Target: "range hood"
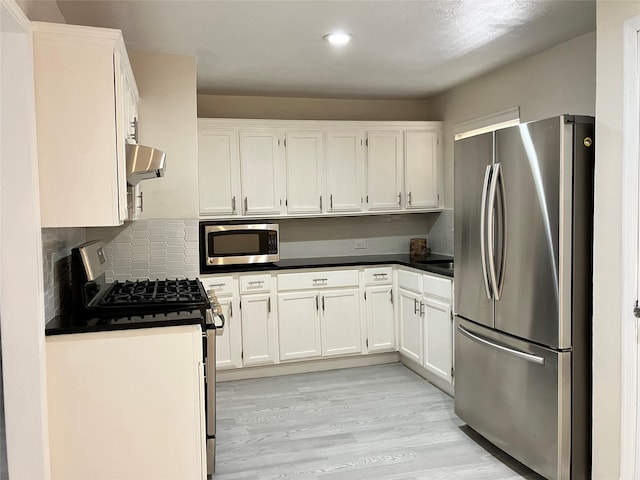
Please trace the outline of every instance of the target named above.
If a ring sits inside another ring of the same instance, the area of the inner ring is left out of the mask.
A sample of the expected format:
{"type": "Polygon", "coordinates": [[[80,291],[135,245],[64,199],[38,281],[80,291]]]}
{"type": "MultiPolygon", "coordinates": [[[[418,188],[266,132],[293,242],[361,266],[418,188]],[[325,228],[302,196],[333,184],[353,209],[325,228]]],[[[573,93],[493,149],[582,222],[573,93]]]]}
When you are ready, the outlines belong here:
{"type": "Polygon", "coordinates": [[[155,148],[137,144],[126,144],[126,163],[127,183],[132,186],[135,186],[142,180],[160,177],[164,176],[166,153],[155,148]]]}

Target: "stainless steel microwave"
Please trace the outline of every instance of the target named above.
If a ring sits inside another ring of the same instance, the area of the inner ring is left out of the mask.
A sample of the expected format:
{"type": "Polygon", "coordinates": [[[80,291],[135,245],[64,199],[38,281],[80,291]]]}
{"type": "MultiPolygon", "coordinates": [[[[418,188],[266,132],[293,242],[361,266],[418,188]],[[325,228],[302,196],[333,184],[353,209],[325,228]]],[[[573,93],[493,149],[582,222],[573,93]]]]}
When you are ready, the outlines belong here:
{"type": "Polygon", "coordinates": [[[200,242],[201,264],[202,268],[224,265],[279,262],[279,224],[224,224],[205,222],[200,222],[200,242]]]}

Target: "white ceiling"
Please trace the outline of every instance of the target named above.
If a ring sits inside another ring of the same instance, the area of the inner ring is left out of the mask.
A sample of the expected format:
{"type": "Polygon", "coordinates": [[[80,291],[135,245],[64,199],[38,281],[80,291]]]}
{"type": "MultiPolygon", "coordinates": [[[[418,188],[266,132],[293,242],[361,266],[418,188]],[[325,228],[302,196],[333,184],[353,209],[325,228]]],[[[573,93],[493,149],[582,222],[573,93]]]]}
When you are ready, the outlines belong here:
{"type": "Polygon", "coordinates": [[[595,29],[595,0],[567,0],[357,0],[353,1],[321,0],[261,1],[227,0],[192,1],[188,0],[92,0],[88,1],[58,0],[60,10],[68,23],[122,29],[127,48],[197,56],[198,93],[339,98],[423,98],[515,60],[532,54],[595,29]],[[323,35],[336,29],[354,34],[353,42],[341,49],[332,48],[321,39],[323,35]]]}

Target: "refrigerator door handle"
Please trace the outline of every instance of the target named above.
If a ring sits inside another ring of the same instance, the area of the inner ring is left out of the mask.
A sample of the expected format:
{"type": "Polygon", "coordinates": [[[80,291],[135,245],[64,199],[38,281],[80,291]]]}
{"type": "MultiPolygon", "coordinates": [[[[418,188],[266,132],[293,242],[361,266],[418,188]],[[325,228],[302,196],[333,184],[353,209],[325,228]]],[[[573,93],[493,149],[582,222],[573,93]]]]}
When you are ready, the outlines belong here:
{"type": "Polygon", "coordinates": [[[542,357],[517,350],[492,342],[485,339],[472,333],[458,324],[457,328],[459,332],[474,341],[488,347],[518,358],[541,365],[545,365],[545,359],[542,357]]]}
{"type": "Polygon", "coordinates": [[[498,178],[501,176],[500,163],[495,163],[493,167],[494,169],[494,173],[491,179],[491,183],[489,195],[489,200],[490,212],[487,221],[487,228],[489,240],[488,243],[488,254],[489,270],[491,285],[495,300],[500,300],[500,293],[498,290],[498,285],[495,261],[495,239],[494,220],[496,196],[498,183],[498,178]]]}
{"type": "Polygon", "coordinates": [[[499,184],[499,204],[500,208],[498,212],[500,217],[500,227],[501,237],[499,272],[497,275],[496,292],[496,300],[500,300],[504,284],[507,239],[508,227],[507,229],[506,200],[504,182],[504,177],[501,170],[498,170],[496,183],[499,184]]]}
{"type": "Polygon", "coordinates": [[[492,294],[489,282],[488,269],[487,265],[486,242],[487,237],[486,232],[486,218],[487,206],[486,204],[488,188],[492,169],[492,165],[487,165],[486,168],[483,184],[481,204],[480,221],[480,241],[481,261],[483,273],[483,280],[486,294],[488,299],[492,300],[492,294]]]}

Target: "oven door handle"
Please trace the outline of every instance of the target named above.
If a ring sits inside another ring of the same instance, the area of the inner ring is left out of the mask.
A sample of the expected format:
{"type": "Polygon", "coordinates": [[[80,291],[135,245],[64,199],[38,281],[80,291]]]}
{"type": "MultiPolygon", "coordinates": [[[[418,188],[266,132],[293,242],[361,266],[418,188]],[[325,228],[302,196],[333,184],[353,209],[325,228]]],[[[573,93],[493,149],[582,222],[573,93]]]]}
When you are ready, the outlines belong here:
{"type": "Polygon", "coordinates": [[[210,308],[207,312],[208,321],[204,325],[205,330],[216,330],[216,335],[221,335],[224,329],[225,323],[225,319],[223,314],[214,315],[210,308]],[[215,324],[215,319],[216,317],[220,319],[220,324],[215,324]],[[218,334],[218,330],[220,331],[218,334]]]}

